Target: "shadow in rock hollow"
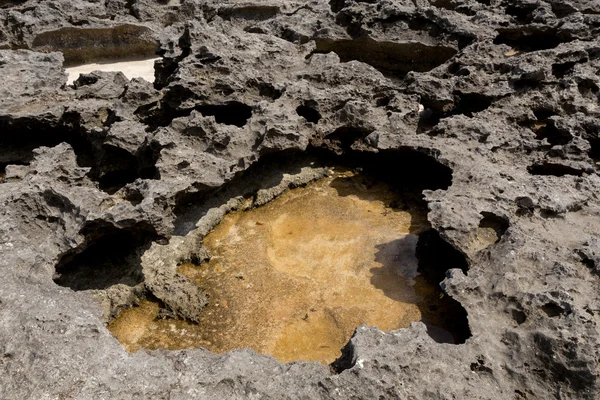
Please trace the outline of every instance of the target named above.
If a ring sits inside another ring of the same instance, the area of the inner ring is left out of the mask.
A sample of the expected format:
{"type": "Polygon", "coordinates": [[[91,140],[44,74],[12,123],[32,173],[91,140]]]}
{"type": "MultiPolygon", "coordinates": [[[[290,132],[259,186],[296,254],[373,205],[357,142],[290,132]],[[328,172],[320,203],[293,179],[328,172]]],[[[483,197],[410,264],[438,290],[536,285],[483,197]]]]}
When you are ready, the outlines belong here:
{"type": "Polygon", "coordinates": [[[467,263],[459,252],[438,236],[434,230],[429,230],[418,236],[412,235],[377,246],[378,251],[375,256],[375,261],[381,264],[380,268],[371,269],[372,276],[371,281],[374,286],[383,291],[386,296],[396,301],[411,302],[415,303],[421,312],[422,320],[427,326],[428,333],[436,342],[460,344],[465,342],[471,335],[468,324],[467,313],[460,303],[445,293],[439,285],[444,278],[447,270],[451,268],[460,268],[467,263]]]}

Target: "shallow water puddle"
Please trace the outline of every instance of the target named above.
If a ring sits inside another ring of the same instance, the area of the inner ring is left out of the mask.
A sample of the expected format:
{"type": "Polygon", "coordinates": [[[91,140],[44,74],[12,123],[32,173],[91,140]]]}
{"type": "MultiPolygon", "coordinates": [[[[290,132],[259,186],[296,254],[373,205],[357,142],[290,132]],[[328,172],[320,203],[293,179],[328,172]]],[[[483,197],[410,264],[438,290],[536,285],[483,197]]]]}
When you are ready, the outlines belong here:
{"type": "Polygon", "coordinates": [[[115,71],[120,71],[129,79],[140,77],[152,83],[154,82],[154,62],[159,58],[151,58],[153,59],[135,60],[127,60],[116,62],[97,63],[87,64],[65,68],[68,78],[67,84],[70,85],[79,78],[80,74],[88,74],[94,71],[102,71],[106,72],[115,71]]]}
{"type": "Polygon", "coordinates": [[[250,211],[230,213],[203,241],[213,256],[210,261],[199,266],[188,264],[180,265],[180,272],[195,280],[210,295],[210,305],[204,310],[199,324],[170,319],[158,319],[159,305],[147,300],[141,306],[123,311],[108,327],[129,351],[160,348],[175,349],[203,347],[220,354],[238,348],[251,348],[260,353],[269,354],[282,361],[306,360],[330,363],[340,356],[340,350],[358,326],[365,324],[387,331],[407,327],[413,321],[425,319],[435,326],[441,308],[439,290],[428,284],[418,275],[415,251],[418,234],[428,227],[425,211],[402,201],[402,196],[387,185],[351,171],[340,171],[304,187],[290,190],[269,204],[250,211]]]}

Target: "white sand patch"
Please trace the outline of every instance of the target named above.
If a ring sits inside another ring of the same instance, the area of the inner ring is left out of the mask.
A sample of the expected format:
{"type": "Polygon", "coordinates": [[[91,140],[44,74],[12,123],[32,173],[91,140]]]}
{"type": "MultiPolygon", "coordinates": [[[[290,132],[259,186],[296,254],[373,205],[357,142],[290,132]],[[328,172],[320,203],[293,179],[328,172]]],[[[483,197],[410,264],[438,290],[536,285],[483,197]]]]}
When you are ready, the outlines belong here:
{"type": "Polygon", "coordinates": [[[112,71],[120,71],[129,79],[140,77],[150,82],[154,82],[154,62],[159,58],[151,58],[153,59],[137,60],[131,60],[118,62],[104,63],[97,63],[87,64],[66,68],[64,69],[68,75],[68,80],[67,82],[70,86],[74,81],[78,79],[80,74],[90,73],[94,71],[103,71],[107,72],[112,71]]]}

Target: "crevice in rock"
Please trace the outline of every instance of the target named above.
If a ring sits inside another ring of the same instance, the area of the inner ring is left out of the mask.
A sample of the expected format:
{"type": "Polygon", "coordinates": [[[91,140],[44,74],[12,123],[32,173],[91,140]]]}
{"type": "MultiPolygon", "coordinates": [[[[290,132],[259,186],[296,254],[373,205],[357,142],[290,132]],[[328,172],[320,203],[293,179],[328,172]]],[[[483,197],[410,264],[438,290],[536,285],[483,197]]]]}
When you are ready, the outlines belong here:
{"type": "Polygon", "coordinates": [[[178,38],[177,43],[169,42],[168,47],[159,49],[156,54],[163,57],[155,63],[155,80],[154,85],[155,89],[159,90],[167,86],[171,82],[173,74],[174,74],[178,67],[180,62],[189,56],[191,52],[192,41],[189,27],[185,27],[182,35],[178,38]],[[167,53],[167,49],[172,50],[177,47],[180,49],[180,54],[174,57],[164,57],[167,53]]]}
{"type": "Polygon", "coordinates": [[[188,89],[178,85],[174,85],[168,89],[160,101],[143,105],[137,108],[134,113],[141,122],[148,126],[147,131],[153,132],[160,127],[165,127],[171,124],[173,119],[190,115],[194,108],[182,108],[180,107],[184,99],[192,100],[196,98],[195,94],[188,89]]]}
{"type": "Polygon", "coordinates": [[[134,112],[140,121],[148,126],[147,131],[153,131],[161,127],[169,126],[174,119],[189,116],[193,110],[196,110],[206,117],[210,116],[214,117],[217,123],[241,127],[245,126],[252,115],[253,110],[251,106],[245,104],[237,101],[233,101],[222,104],[200,104],[193,107],[185,108],[180,107],[183,99],[192,99],[196,96],[188,90],[178,86],[175,86],[168,91],[160,102],[152,103],[140,107],[134,112]]]}
{"type": "Polygon", "coordinates": [[[511,314],[513,319],[517,324],[517,325],[521,325],[526,322],[527,318],[527,316],[524,311],[520,310],[512,310],[511,314]]]}
{"type": "Polygon", "coordinates": [[[431,46],[421,43],[415,42],[397,43],[399,42],[379,41],[365,37],[355,40],[345,39],[337,40],[321,38],[315,40],[316,46],[314,53],[324,53],[333,52],[337,54],[342,62],[360,61],[370,65],[388,77],[403,78],[409,71],[426,72],[446,62],[456,54],[458,50],[447,46],[431,46]]]}
{"type": "Polygon", "coordinates": [[[144,279],[141,267],[140,257],[149,246],[152,240],[157,237],[154,231],[144,226],[140,226],[128,229],[120,229],[95,224],[93,228],[89,226],[81,232],[86,238],[85,244],[62,255],[56,266],[56,274],[53,281],[61,286],[67,287],[75,291],[88,290],[101,290],[119,284],[132,287],[142,283],[144,279]]]}
{"type": "Polygon", "coordinates": [[[516,92],[524,92],[529,90],[538,89],[542,86],[542,82],[538,80],[534,79],[529,79],[523,78],[525,79],[518,79],[510,81],[509,84],[516,92]]]}
{"type": "Polygon", "coordinates": [[[568,16],[579,11],[571,4],[566,2],[562,2],[554,1],[550,3],[552,11],[556,16],[558,18],[563,18],[568,16]]]}
{"type": "Polygon", "coordinates": [[[588,154],[591,159],[597,162],[600,161],[600,137],[596,137],[598,138],[588,138],[588,141],[590,145],[590,149],[588,154]]]}
{"type": "MultiPolygon", "coordinates": [[[[456,268],[461,269],[466,275],[468,268],[468,264],[465,256],[442,238],[436,230],[431,229],[420,235],[417,245],[416,254],[419,265],[419,272],[433,285],[439,290],[439,296],[443,301],[445,310],[449,310],[448,315],[442,328],[451,333],[455,344],[463,344],[471,335],[466,311],[460,303],[445,293],[439,284],[445,279],[447,270],[456,268]]],[[[428,331],[434,340],[439,341],[443,341],[435,335],[435,331],[428,327],[428,331]]],[[[424,318],[423,322],[428,323],[424,318]]]]}
{"type": "Polygon", "coordinates": [[[355,347],[351,339],[341,350],[341,356],[332,363],[330,364],[330,368],[331,372],[335,374],[339,374],[346,370],[353,368],[356,364],[358,357],[355,347]]]}
{"type": "MultiPolygon", "coordinates": [[[[259,79],[252,79],[247,82],[247,85],[256,89],[261,97],[265,97],[270,99],[275,100],[279,99],[283,94],[285,92],[285,88],[279,88],[275,87],[272,83],[268,82],[264,82],[263,80],[259,79]]],[[[232,94],[232,92],[228,94],[232,94]]]]}
{"type": "Polygon", "coordinates": [[[544,121],[548,119],[553,116],[557,115],[557,114],[553,109],[541,107],[542,108],[537,108],[533,110],[533,112],[538,121],[544,121]]]}
{"type": "Polygon", "coordinates": [[[558,163],[548,162],[539,163],[530,165],[527,169],[530,174],[535,175],[546,175],[559,177],[567,175],[579,176],[583,175],[584,171],[576,168],[558,163]]]}
{"type": "Polygon", "coordinates": [[[264,21],[273,18],[279,14],[280,10],[278,6],[262,5],[252,4],[254,5],[248,5],[230,6],[219,8],[218,15],[225,20],[233,20],[237,19],[255,21],[264,21]]]}

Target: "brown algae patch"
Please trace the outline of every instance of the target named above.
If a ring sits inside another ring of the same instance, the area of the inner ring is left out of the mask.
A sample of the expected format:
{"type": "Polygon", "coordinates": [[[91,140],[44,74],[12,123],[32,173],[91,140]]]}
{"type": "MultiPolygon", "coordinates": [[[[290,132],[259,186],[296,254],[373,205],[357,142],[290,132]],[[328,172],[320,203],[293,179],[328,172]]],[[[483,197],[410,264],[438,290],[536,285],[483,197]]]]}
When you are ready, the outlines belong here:
{"type": "Polygon", "coordinates": [[[411,322],[424,319],[435,325],[440,292],[418,275],[415,251],[417,235],[429,227],[424,209],[408,203],[388,185],[356,172],[339,170],[304,187],[289,190],[268,204],[249,211],[233,211],[203,239],[212,256],[211,260],[199,266],[184,263],[179,270],[199,284],[209,294],[209,305],[203,311],[198,324],[180,320],[159,318],[159,304],[144,300],[140,306],[123,311],[108,327],[128,350],[165,348],[176,349],[204,347],[218,354],[240,348],[250,348],[262,354],[269,354],[284,362],[303,360],[330,363],[340,356],[343,345],[347,343],[356,327],[365,324],[387,331],[408,327],[411,322]]]}

